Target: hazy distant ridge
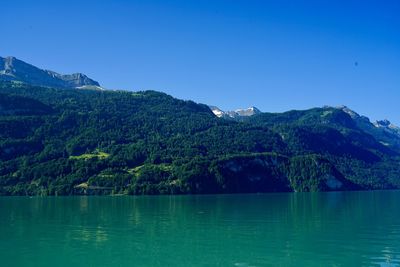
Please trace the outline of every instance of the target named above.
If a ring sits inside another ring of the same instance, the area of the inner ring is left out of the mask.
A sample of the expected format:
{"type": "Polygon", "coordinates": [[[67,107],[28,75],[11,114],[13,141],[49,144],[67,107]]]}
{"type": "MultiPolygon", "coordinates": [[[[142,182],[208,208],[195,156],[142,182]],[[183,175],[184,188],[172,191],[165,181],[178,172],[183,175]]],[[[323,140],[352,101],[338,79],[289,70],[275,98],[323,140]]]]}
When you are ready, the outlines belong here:
{"type": "Polygon", "coordinates": [[[100,84],[96,81],[92,79],[81,73],[68,74],[64,75],[53,71],[40,69],[32,65],[25,62],[14,57],[6,57],[4,58],[0,57],[0,81],[17,81],[35,85],[45,86],[52,87],[71,88],[75,88],[85,86],[95,86],[100,87],[100,84]]]}

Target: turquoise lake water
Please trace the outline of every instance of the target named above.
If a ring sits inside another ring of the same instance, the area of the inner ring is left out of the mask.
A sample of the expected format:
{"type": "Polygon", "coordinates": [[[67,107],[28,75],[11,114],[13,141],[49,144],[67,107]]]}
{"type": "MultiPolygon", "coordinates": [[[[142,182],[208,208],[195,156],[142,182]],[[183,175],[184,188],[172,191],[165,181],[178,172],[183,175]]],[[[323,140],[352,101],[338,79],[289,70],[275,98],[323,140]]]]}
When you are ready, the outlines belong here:
{"type": "Polygon", "coordinates": [[[50,197],[46,198],[6,197],[0,198],[0,266],[200,266],[386,266],[400,266],[400,191],[377,191],[373,192],[302,193],[241,195],[173,196],[117,197],[50,197]]]}

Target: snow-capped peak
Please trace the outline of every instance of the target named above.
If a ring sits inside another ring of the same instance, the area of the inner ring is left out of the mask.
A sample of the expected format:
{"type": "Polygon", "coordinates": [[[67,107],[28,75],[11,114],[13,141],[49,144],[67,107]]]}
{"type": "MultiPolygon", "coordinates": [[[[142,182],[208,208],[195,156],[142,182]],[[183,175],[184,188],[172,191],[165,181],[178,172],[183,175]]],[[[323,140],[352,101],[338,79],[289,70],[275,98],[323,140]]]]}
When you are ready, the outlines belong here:
{"type": "Polygon", "coordinates": [[[253,106],[246,109],[237,109],[234,111],[224,111],[215,106],[209,106],[212,112],[218,117],[231,118],[235,119],[236,118],[251,116],[262,112],[260,110],[253,106]]]}

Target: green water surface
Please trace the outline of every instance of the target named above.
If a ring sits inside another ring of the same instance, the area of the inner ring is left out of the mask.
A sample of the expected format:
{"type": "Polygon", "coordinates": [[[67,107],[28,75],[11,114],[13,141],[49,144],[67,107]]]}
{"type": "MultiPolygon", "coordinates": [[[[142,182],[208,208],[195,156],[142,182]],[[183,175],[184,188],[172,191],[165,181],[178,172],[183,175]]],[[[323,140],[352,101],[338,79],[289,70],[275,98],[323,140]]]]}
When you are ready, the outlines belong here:
{"type": "Polygon", "coordinates": [[[178,266],[360,266],[400,266],[400,191],[377,191],[373,192],[302,193],[246,195],[171,196],[117,197],[50,197],[46,198],[6,197],[0,198],[0,266],[178,266]]]}

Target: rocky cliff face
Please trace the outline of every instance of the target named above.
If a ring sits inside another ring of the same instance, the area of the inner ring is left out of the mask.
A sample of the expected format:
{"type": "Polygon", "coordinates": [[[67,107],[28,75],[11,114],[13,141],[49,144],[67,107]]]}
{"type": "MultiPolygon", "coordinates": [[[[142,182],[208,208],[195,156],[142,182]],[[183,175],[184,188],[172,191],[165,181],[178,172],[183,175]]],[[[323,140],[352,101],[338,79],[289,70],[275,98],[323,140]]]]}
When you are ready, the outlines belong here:
{"type": "Polygon", "coordinates": [[[246,156],[239,156],[233,157],[219,161],[213,169],[214,170],[218,181],[222,186],[221,188],[222,192],[245,192],[249,193],[262,192],[283,192],[324,191],[349,190],[357,189],[357,186],[343,177],[330,162],[320,157],[313,155],[301,156],[290,158],[267,153],[258,155],[246,156]]]}
{"type": "Polygon", "coordinates": [[[81,73],[77,73],[65,75],[57,73],[53,71],[43,70],[25,62],[18,59],[14,57],[8,57],[4,58],[0,57],[0,81],[16,81],[23,82],[28,84],[44,86],[50,87],[73,88],[85,86],[101,86],[98,82],[91,79],[85,75],[81,73]]]}

